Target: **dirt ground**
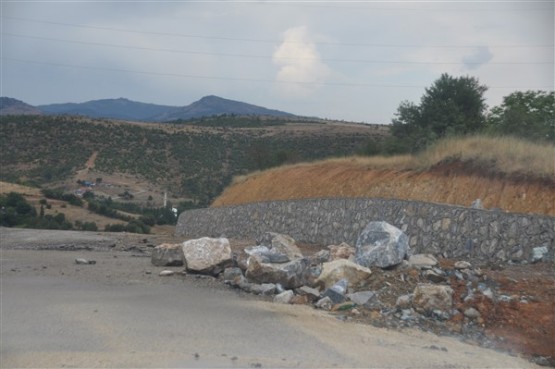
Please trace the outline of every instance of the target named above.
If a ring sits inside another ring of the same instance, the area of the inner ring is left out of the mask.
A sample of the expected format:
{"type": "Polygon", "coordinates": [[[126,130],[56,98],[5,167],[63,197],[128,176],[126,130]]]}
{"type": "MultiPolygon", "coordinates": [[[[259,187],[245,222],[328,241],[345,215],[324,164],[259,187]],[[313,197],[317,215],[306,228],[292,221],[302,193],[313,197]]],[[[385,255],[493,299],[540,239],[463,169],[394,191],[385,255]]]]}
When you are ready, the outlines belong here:
{"type": "Polygon", "coordinates": [[[325,197],[353,197],[390,198],[470,206],[474,200],[481,199],[485,209],[500,209],[511,212],[555,215],[555,188],[552,184],[539,181],[510,179],[485,176],[479,173],[474,174],[459,170],[456,166],[445,166],[428,171],[421,172],[406,170],[401,171],[391,170],[370,170],[356,163],[343,162],[337,163],[332,161],[305,165],[279,168],[252,176],[245,180],[231,185],[213,202],[212,206],[226,206],[252,202],[325,197]]]}

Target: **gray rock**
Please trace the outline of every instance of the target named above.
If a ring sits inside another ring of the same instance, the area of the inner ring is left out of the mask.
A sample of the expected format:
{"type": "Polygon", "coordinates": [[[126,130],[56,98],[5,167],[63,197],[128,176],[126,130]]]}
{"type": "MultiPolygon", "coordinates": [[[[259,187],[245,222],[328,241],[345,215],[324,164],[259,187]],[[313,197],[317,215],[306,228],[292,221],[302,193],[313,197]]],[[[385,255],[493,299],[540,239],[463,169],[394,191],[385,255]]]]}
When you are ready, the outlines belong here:
{"type": "Polygon", "coordinates": [[[96,261],[92,260],[88,260],[83,258],[77,258],[76,260],[75,258],[75,263],[81,265],[92,265],[96,264],[96,261]]]}
{"type": "Polygon", "coordinates": [[[309,259],[311,263],[311,265],[318,265],[329,261],[330,255],[330,251],[328,250],[320,250],[320,251],[313,255],[309,257],[309,259]]]}
{"type": "Polygon", "coordinates": [[[151,263],[156,266],[184,266],[184,256],[182,246],[182,244],[173,244],[165,243],[155,247],[152,251],[151,258],[151,263]]]}
{"type": "Polygon", "coordinates": [[[217,269],[221,270],[221,266],[231,262],[231,249],[230,244],[227,238],[211,238],[206,237],[198,239],[185,241],[182,247],[187,269],[198,272],[214,273],[217,269]]]}
{"type": "Polygon", "coordinates": [[[467,317],[471,319],[475,319],[480,317],[481,315],[479,311],[472,307],[465,309],[464,314],[467,317]]]}
{"type": "Polygon", "coordinates": [[[329,288],[341,294],[345,295],[347,292],[348,287],[349,283],[347,279],[342,279],[340,280],[332,286],[329,288]]]}
{"type": "Polygon", "coordinates": [[[271,284],[252,284],[250,287],[250,292],[254,293],[255,294],[269,296],[274,294],[276,290],[276,286],[277,285],[269,283],[271,284]]]}
{"type": "Polygon", "coordinates": [[[446,277],[442,274],[437,273],[435,270],[426,270],[423,274],[424,277],[428,280],[434,283],[441,283],[445,281],[446,279],[446,277]]]}
{"type": "Polygon", "coordinates": [[[313,302],[319,299],[321,294],[319,290],[308,286],[303,286],[297,289],[296,288],[296,293],[299,295],[308,297],[309,301],[313,302]]]}
{"type": "Polygon", "coordinates": [[[338,304],[344,302],[346,299],[345,295],[348,287],[348,283],[346,279],[342,279],[335,284],[329,288],[325,290],[322,296],[330,298],[334,304],[338,304]]]}
{"type": "Polygon", "coordinates": [[[412,294],[406,294],[408,295],[403,295],[398,297],[396,301],[396,307],[400,308],[401,309],[408,309],[410,308],[412,304],[412,300],[413,296],[412,294]]]}
{"type": "Polygon", "coordinates": [[[370,222],[365,228],[359,236],[356,245],[356,251],[355,258],[357,263],[366,267],[377,266],[381,268],[385,268],[399,264],[408,256],[409,250],[408,238],[406,234],[394,226],[382,221],[370,222]]]}
{"type": "Polygon", "coordinates": [[[258,283],[270,283],[279,284],[288,289],[297,288],[305,284],[306,274],[308,268],[309,262],[306,258],[297,259],[287,263],[282,264],[268,263],[263,263],[255,256],[251,256],[248,260],[248,267],[246,272],[246,276],[250,281],[258,283]]]}
{"type": "Polygon", "coordinates": [[[320,309],[327,310],[331,310],[333,306],[333,302],[332,302],[331,298],[326,296],[316,302],[315,307],[320,309]]]}
{"type": "Polygon", "coordinates": [[[285,291],[284,287],[279,283],[274,284],[276,285],[276,294],[279,294],[285,291]]]}
{"type": "Polygon", "coordinates": [[[472,268],[472,264],[466,261],[456,261],[454,265],[455,269],[459,270],[468,269],[472,268]]]}
{"type": "Polygon", "coordinates": [[[159,273],[159,276],[171,276],[175,274],[175,272],[171,270],[164,270],[159,273]]]}
{"type": "Polygon", "coordinates": [[[424,269],[428,269],[434,267],[438,264],[438,261],[433,255],[429,254],[414,254],[416,255],[411,255],[408,260],[408,266],[413,268],[424,269]]]}
{"type": "Polygon", "coordinates": [[[430,315],[434,310],[449,311],[452,306],[452,298],[453,292],[452,288],[448,286],[429,284],[418,284],[414,291],[412,304],[415,310],[420,313],[430,315]]]}
{"type": "Polygon", "coordinates": [[[294,239],[287,235],[271,232],[266,232],[256,240],[258,245],[266,246],[270,249],[279,254],[284,254],[291,260],[304,257],[303,256],[294,239]]]}
{"type": "Polygon", "coordinates": [[[241,276],[243,275],[242,271],[240,268],[236,267],[229,267],[225,269],[224,268],[223,276],[223,280],[226,281],[233,281],[236,277],[241,276]]]}
{"type": "Polygon", "coordinates": [[[322,266],[321,264],[319,265],[312,265],[308,267],[305,273],[305,284],[309,285],[310,286],[316,286],[317,284],[318,279],[320,276],[322,272],[322,266]]]}
{"type": "Polygon", "coordinates": [[[358,292],[352,293],[347,295],[347,296],[350,300],[358,305],[368,307],[374,304],[372,303],[377,300],[377,296],[375,292],[373,291],[360,291],[358,292]]]}
{"type": "Polygon", "coordinates": [[[414,319],[413,313],[414,313],[413,309],[403,309],[401,312],[402,315],[400,317],[401,320],[406,321],[414,319]]]}
{"type": "Polygon", "coordinates": [[[322,265],[322,271],[316,282],[317,284],[321,285],[325,288],[330,288],[339,281],[343,279],[348,281],[349,286],[356,287],[361,287],[366,285],[369,281],[371,277],[371,270],[360,265],[344,259],[338,259],[322,265]]]}
{"type": "Polygon", "coordinates": [[[545,246],[541,246],[543,247],[536,247],[532,249],[532,263],[535,263],[543,260],[544,256],[548,253],[548,248],[545,246]]]}
{"type": "Polygon", "coordinates": [[[276,303],[289,304],[293,298],[294,296],[294,292],[291,290],[287,290],[275,296],[273,301],[276,303]]]}
{"type": "Polygon", "coordinates": [[[479,209],[483,210],[484,208],[483,204],[482,203],[481,199],[477,199],[473,201],[470,206],[473,209],[479,209]]]}
{"type": "Polygon", "coordinates": [[[248,280],[242,275],[236,277],[231,281],[231,285],[239,288],[247,292],[251,292],[251,288],[254,284],[248,282],[248,280]]]}
{"type": "Polygon", "coordinates": [[[248,247],[244,249],[245,253],[251,256],[256,256],[261,262],[268,263],[282,263],[289,262],[290,258],[285,254],[280,252],[275,249],[271,249],[266,246],[260,245],[258,246],[254,246],[248,247]]]}

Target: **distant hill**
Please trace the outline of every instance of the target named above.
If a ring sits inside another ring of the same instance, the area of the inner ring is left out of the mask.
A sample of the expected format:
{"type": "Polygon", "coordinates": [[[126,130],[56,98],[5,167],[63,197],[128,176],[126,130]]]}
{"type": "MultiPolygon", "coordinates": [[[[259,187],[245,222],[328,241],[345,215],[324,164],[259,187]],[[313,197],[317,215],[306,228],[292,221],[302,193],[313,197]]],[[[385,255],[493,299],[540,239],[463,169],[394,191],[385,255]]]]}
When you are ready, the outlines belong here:
{"type": "Polygon", "coordinates": [[[259,125],[259,116],[245,116],[237,119],[240,124],[234,130],[219,124],[218,120],[234,120],[228,116],[208,119],[213,126],[180,124],[165,125],[144,123],[140,125],[99,119],[95,121],[75,116],[44,116],[7,116],[0,121],[0,181],[43,185],[66,180],[75,184],[77,179],[93,180],[98,177],[121,176],[131,176],[150,183],[143,188],[150,188],[159,193],[166,189],[173,195],[194,200],[196,204],[206,206],[231,182],[232,177],[286,163],[350,155],[361,151],[372,141],[378,141],[389,135],[389,127],[335,122],[320,123],[297,121],[291,118],[274,118],[270,125],[259,125]],[[288,123],[277,124],[280,119],[288,123]]]}
{"type": "Polygon", "coordinates": [[[179,120],[186,120],[217,115],[229,114],[242,115],[256,115],[286,117],[294,117],[295,115],[281,111],[269,109],[246,103],[222,98],[215,96],[207,96],[189,105],[181,107],[151,104],[132,101],[124,98],[96,100],[80,103],[70,103],[43,105],[37,107],[43,112],[49,114],[80,115],[95,118],[104,118],[153,122],[161,122],[179,120]]]}
{"type": "Polygon", "coordinates": [[[242,102],[226,99],[212,95],[204,97],[197,101],[187,106],[183,107],[159,116],[156,120],[161,121],[171,121],[180,119],[184,120],[223,114],[250,115],[275,116],[280,117],[294,117],[295,115],[282,111],[270,109],[242,102]]]}
{"type": "Polygon", "coordinates": [[[14,98],[4,97],[0,97],[0,115],[40,115],[43,113],[39,109],[14,98]]]}
{"type": "Polygon", "coordinates": [[[94,118],[106,118],[126,120],[153,121],[157,120],[156,117],[178,109],[178,107],[152,104],[132,101],[124,98],[110,99],[95,100],[82,103],[63,103],[37,106],[41,111],[48,114],[80,115],[94,118]]]}

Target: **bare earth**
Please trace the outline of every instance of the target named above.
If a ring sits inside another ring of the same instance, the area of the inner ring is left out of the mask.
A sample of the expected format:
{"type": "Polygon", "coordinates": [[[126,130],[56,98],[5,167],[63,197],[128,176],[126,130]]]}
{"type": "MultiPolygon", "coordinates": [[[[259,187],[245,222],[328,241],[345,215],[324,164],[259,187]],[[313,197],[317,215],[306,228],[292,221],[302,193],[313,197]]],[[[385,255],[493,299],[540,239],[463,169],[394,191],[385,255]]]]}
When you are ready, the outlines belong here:
{"type": "MultiPolygon", "coordinates": [[[[34,367],[342,367],[421,368],[540,368],[533,363],[516,356],[467,344],[456,339],[413,330],[396,331],[336,319],[333,315],[305,306],[278,305],[230,288],[210,277],[201,278],[188,274],[162,278],[158,274],[162,269],[151,265],[150,260],[142,250],[149,245],[171,240],[171,236],[147,236],[83,232],[0,229],[1,332],[0,363],[1,368],[34,367]],[[96,261],[95,265],[77,265],[74,261],[77,257],[96,261]]],[[[183,268],[168,268],[179,272],[183,268]]]]}

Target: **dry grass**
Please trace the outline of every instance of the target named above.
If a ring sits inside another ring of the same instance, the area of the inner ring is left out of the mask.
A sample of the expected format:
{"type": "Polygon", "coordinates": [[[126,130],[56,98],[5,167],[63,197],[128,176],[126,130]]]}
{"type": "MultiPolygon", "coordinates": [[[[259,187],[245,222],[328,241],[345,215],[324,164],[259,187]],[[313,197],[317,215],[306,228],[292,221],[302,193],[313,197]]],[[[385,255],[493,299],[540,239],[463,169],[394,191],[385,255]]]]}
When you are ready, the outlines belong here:
{"type": "Polygon", "coordinates": [[[458,161],[471,164],[475,169],[483,169],[492,174],[499,174],[513,176],[528,176],[534,178],[555,180],[555,146],[548,144],[538,144],[510,137],[500,137],[494,138],[482,136],[475,136],[461,139],[446,139],[439,142],[415,158],[415,169],[425,170],[444,162],[458,161]]]}
{"type": "Polygon", "coordinates": [[[358,197],[391,198],[453,204],[467,206],[479,197],[487,208],[498,208],[513,212],[555,215],[555,166],[553,145],[537,145],[515,139],[504,138],[471,137],[462,139],[442,141],[425,152],[416,156],[372,157],[348,157],[284,166],[235,178],[234,182],[212,203],[214,207],[264,201],[325,197],[358,197]]]}
{"type": "Polygon", "coordinates": [[[555,181],[555,146],[548,144],[538,144],[510,137],[503,137],[471,136],[473,137],[446,139],[442,140],[419,155],[378,156],[366,157],[355,156],[346,158],[334,158],[318,161],[293,164],[251,173],[233,178],[232,185],[241,183],[250,178],[272,172],[325,164],[346,164],[369,170],[389,170],[402,171],[406,170],[425,171],[441,164],[457,162],[465,164],[469,170],[480,171],[485,174],[521,177],[529,177],[533,179],[547,179],[555,181]]]}
{"type": "Polygon", "coordinates": [[[41,196],[41,192],[39,188],[30,187],[17,184],[0,181],[0,194],[6,194],[12,192],[14,192],[30,196],[41,196]]]}

